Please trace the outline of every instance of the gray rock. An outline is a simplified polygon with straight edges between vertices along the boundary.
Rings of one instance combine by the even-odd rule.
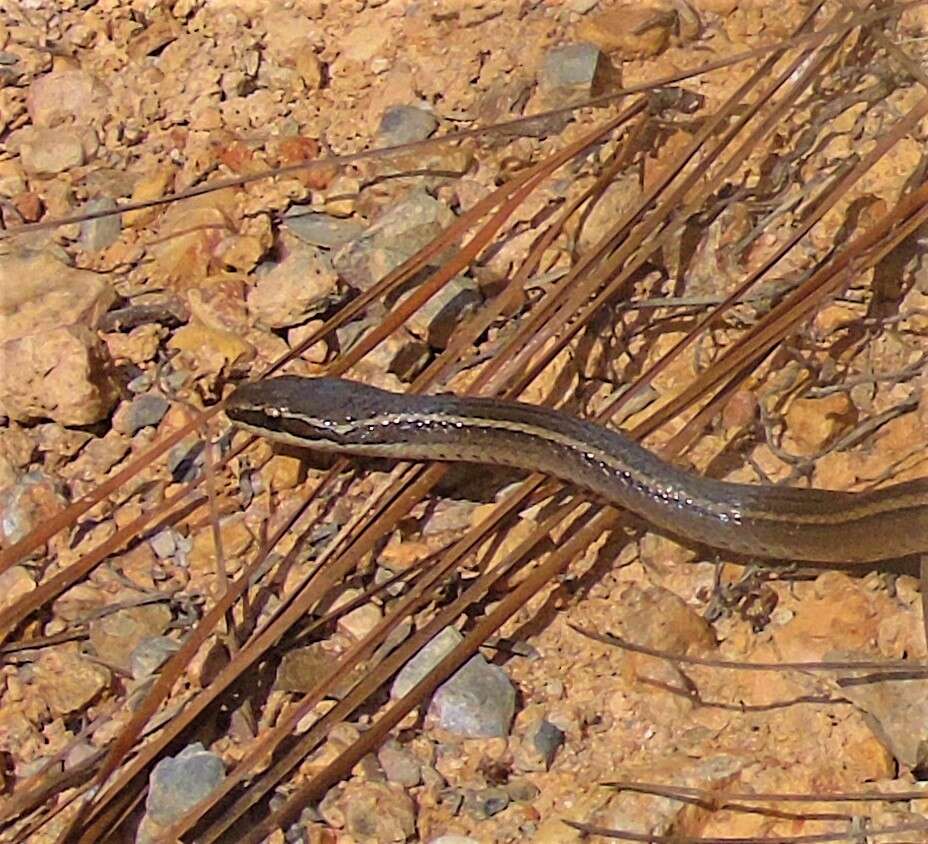
[[[335,292],[339,279],[326,254],[293,238],[289,238],[288,251],[283,260],[276,264],[261,266],[258,281],[247,294],[248,310],[258,323],[267,328],[287,327],[305,321],[325,305],[327,298]]]
[[[156,555],[160,559],[166,559],[172,557],[175,553],[177,549],[177,545],[174,532],[170,529],[166,529],[161,531],[149,540],[151,546]]]
[[[165,415],[170,406],[169,402],[162,396],[152,393],[148,393],[137,397],[128,404],[121,407],[114,416],[113,425],[119,431],[133,436],[141,428],[157,425]]]
[[[145,637],[131,652],[129,662],[131,673],[134,679],[140,680],[152,675],[179,649],[179,644],[170,638],[163,636]]]
[[[448,787],[439,794],[438,804],[448,816],[456,816],[461,810],[465,797],[463,792],[460,788]]]
[[[436,691],[429,710],[441,727],[459,735],[472,738],[507,737],[514,714],[516,698],[515,690],[505,672],[497,666],[487,663],[481,654],[476,654]]]
[[[565,733],[546,719],[541,719],[531,736],[531,741],[534,748],[538,753],[546,770],[550,767],[559,748],[564,744]]]
[[[178,368],[163,375],[161,382],[168,393],[173,394],[180,391],[192,377],[191,373],[187,370]]]
[[[446,627],[431,640],[403,667],[394,680],[391,690],[391,698],[398,699],[405,696],[421,680],[449,653],[463,640],[463,636],[453,627]]]
[[[421,767],[417,758],[411,753],[395,743],[388,743],[378,751],[377,758],[389,782],[408,788],[418,785],[421,780]]]
[[[85,221],[80,225],[80,232],[79,245],[82,250],[94,252],[99,251],[113,244],[120,236],[122,225],[121,214],[109,214],[109,215]],[[82,210],[87,213],[116,210],[117,206],[116,202],[107,196],[88,202]]]
[[[156,765],[151,774],[146,806],[146,814],[153,822],[163,826],[169,825],[178,819],[195,804],[205,797],[222,782],[225,772],[221,759],[216,755],[205,750],[202,744],[198,742],[188,746],[176,756],[163,759]]]
[[[205,445],[194,437],[188,437],[170,449],[167,456],[167,466],[175,482],[188,482],[196,476],[199,466],[202,462],[202,455]]]
[[[547,103],[554,105],[567,105],[585,100],[603,93],[615,73],[608,57],[592,44],[583,42],[556,47],[550,50],[545,55],[539,76],[539,88],[542,92]]]
[[[506,791],[501,788],[487,788],[478,790],[468,790],[464,798],[463,808],[466,813],[478,820],[484,820],[493,816],[506,809],[510,802],[510,798]]]
[[[36,470],[24,475],[0,493],[0,542],[6,545],[18,542],[36,528],[56,511],[66,506],[67,502],[60,489],[58,480]]]
[[[540,789],[528,780],[524,779],[515,779],[509,781],[505,787],[506,792],[512,801],[524,803],[530,803],[539,795]]]
[[[420,765],[420,772],[422,784],[428,789],[435,791],[446,787],[447,783],[444,777],[435,768],[430,765]]]
[[[856,676],[852,674],[841,677],[841,693],[867,714],[866,720],[878,741],[887,749],[900,764],[922,771],[928,768],[928,679],[875,680],[869,677],[864,683],[856,684],[850,681]],[[841,654],[835,655],[830,654],[829,659],[853,659],[854,655]]]
[[[409,381],[426,366],[431,357],[430,349],[426,344],[412,336],[404,327],[391,334],[365,357],[365,362],[374,367],[393,374],[405,381]],[[349,349],[374,325],[378,322],[377,318],[368,317],[339,327],[336,331],[338,347],[343,353]],[[400,592],[405,587],[399,587]]]
[[[456,834],[445,834],[429,839],[428,844],[481,844],[478,840],[468,836]]]
[[[359,222],[348,219],[340,219],[329,215],[311,211],[309,206],[294,206],[284,214],[283,227],[297,238],[305,243],[327,249],[338,248],[361,235],[365,227]]]
[[[428,342],[431,347],[442,349],[446,347],[455,327],[478,308],[483,299],[476,282],[467,277],[459,276],[450,281],[411,316],[407,322],[410,332]]]
[[[378,138],[384,146],[391,146],[415,142],[426,139],[434,132],[438,125],[438,120],[432,113],[423,109],[407,105],[397,105],[389,108],[384,111],[378,130]]]
[[[143,393],[149,390],[153,383],[153,377],[151,373],[145,372],[131,380],[127,385],[127,389],[134,394]]]
[[[386,211],[359,237],[342,247],[333,257],[333,265],[346,281],[354,287],[365,290],[431,241],[453,222],[454,214],[449,208],[423,191],[412,191],[405,199]]]

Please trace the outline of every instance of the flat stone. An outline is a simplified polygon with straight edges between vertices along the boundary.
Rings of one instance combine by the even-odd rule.
[[[122,223],[120,214],[109,214],[105,216],[81,222],[79,244],[82,250],[93,252],[101,251],[117,241],[121,233]],[[116,202],[107,196],[89,202],[81,209],[85,213],[92,213],[115,210],[117,206]]]
[[[170,529],[166,529],[161,531],[149,540],[152,549],[159,559],[166,559],[172,557],[175,553],[177,549],[177,545],[174,532]]]
[[[398,673],[391,688],[391,698],[397,699],[405,696],[416,685],[446,656],[463,640],[463,636],[453,627],[446,627],[424,646]]]
[[[438,125],[438,121],[434,114],[427,110],[408,105],[398,105],[385,109],[378,130],[379,140],[383,146],[391,146],[410,143],[426,139],[434,132]]]
[[[106,417],[116,398],[115,390],[105,374],[97,336],[88,329],[78,326],[51,330],[43,335],[30,335],[0,344],[0,357],[5,361],[0,370],[0,413],[20,421],[49,418],[65,425],[85,425],[100,421]]]
[[[464,798],[463,808],[466,813],[478,820],[484,820],[498,814],[509,806],[510,800],[509,794],[503,788],[488,788],[477,790],[468,790]]]
[[[144,202],[159,198],[166,193],[174,178],[173,170],[168,167],[161,167],[146,174],[135,183],[131,197],[132,202]],[[122,217],[124,225],[131,228],[139,228],[153,221],[157,216],[160,210],[156,207],[149,207],[126,212]],[[181,210],[175,213],[183,214],[186,209],[180,206]],[[169,241],[167,248],[172,248]],[[153,254],[157,253],[156,249]]]
[[[338,620],[338,628],[345,633],[358,641],[362,639],[381,621],[382,615],[381,610],[375,604],[367,603],[347,613]]]
[[[526,779],[512,779],[506,783],[505,790],[511,800],[523,803],[529,803],[536,799],[540,793],[540,789],[533,783]]]
[[[71,463],[63,470],[62,474],[71,479],[76,478],[92,482],[103,476],[125,456],[130,447],[130,442],[128,437],[116,430],[110,429],[103,437],[95,437],[89,441],[76,460]]]
[[[858,684],[842,683],[840,693],[869,715],[867,722],[877,739],[895,759],[898,763],[919,771],[920,780],[928,769],[928,679],[879,680],[869,677],[866,682]],[[854,659],[853,655],[840,653],[827,655],[829,659],[842,660]],[[856,676],[852,673],[842,675],[842,680],[849,680]],[[873,672],[859,672],[869,676]],[[860,658],[870,658],[867,654]]]
[[[143,641],[159,635],[166,629],[171,620],[171,611],[165,604],[151,604],[144,606],[130,607],[91,621],[89,633],[90,642],[97,656],[104,661],[125,670],[131,670],[131,658],[134,651]]]
[[[566,7],[571,11],[577,14],[585,14],[594,8],[597,4],[599,0],[567,0]]]
[[[219,528],[223,552],[227,566],[232,570],[236,569],[242,558],[254,543],[255,539],[243,514],[235,513],[220,519]],[[201,574],[214,571],[217,564],[216,549],[212,526],[198,530],[192,537],[193,543],[187,555],[187,562],[191,572]]]
[[[20,162],[16,159],[12,159],[6,161],[0,162],[0,196],[11,198],[26,191],[28,186]]]
[[[197,742],[188,746],[175,757],[163,758],[152,770],[146,804],[146,815],[156,823],[163,826],[169,825],[178,819],[190,808],[216,788],[223,780],[225,772],[222,760],[216,755],[205,750],[202,744]]]
[[[99,749],[93,746],[89,741],[79,740],[72,745],[65,758],[64,763],[65,770],[70,770],[87,761],[100,753]]]
[[[130,402],[122,405],[114,415],[113,424],[115,429],[126,434],[133,435],[142,428],[157,425],[167,412],[170,406],[169,402],[162,396],[152,393],[148,393],[137,397]]]
[[[823,451],[857,423],[858,410],[847,395],[839,392],[820,398],[798,398],[791,402],[786,413],[786,426],[793,450],[805,455],[816,455]]]
[[[367,367],[381,377],[384,372],[392,373],[402,380],[408,381],[426,366],[431,357],[428,345],[414,337],[402,326],[390,335],[366,356],[364,360],[359,364],[362,368]],[[335,330],[339,349],[344,352],[351,348],[364,334],[375,320],[365,319],[353,321]]]
[[[179,649],[179,643],[165,636],[150,636],[142,639],[131,652],[129,660],[129,667],[134,679],[140,680],[152,675]]]
[[[53,175],[84,164],[85,158],[84,145],[80,134],[72,129],[35,129],[20,146],[20,152],[23,169],[29,174],[38,175]]]
[[[195,318],[190,323],[175,331],[168,343],[169,348],[179,350],[189,357],[195,370],[200,373],[216,373],[228,369],[242,366],[254,359],[256,352],[255,347],[236,332],[206,325]],[[187,374],[179,370],[169,375],[168,384],[172,375],[186,381]]]
[[[334,658],[332,652],[322,643],[315,643],[310,645],[288,651],[281,661],[274,684],[274,689],[304,694],[312,690],[331,667]],[[329,694],[336,699],[341,699],[360,678],[363,673],[363,668],[359,667],[352,672],[339,677],[330,685]]]
[[[340,40],[338,47],[343,57],[347,60],[360,63],[368,62],[382,49],[387,45],[390,37],[390,29],[380,24],[370,24],[368,25],[357,25],[350,28],[345,36]]]
[[[4,256],[0,261],[0,277],[19,279],[18,285],[0,285],[0,342],[22,336],[32,331],[79,323],[94,328],[115,299],[115,293],[107,277],[98,273],[75,269],[64,264],[48,253]]]
[[[167,465],[172,477],[175,482],[187,482],[195,476],[202,461],[203,446],[202,442],[194,437],[187,437],[169,450],[167,457]]]
[[[259,324],[268,328],[286,327],[304,321],[313,315],[315,309],[322,307],[338,286],[338,277],[327,256],[316,248],[296,241],[292,244],[289,252],[282,261],[265,269],[247,295],[248,310]]]
[[[379,749],[377,758],[389,782],[408,788],[415,787],[421,780],[421,766],[415,755],[398,745],[388,743]]]
[[[454,215],[448,207],[423,191],[413,191],[402,201],[387,210],[359,237],[340,249],[333,258],[333,266],[352,286],[365,290],[440,234],[454,219]]]
[[[476,283],[468,277],[460,276],[452,279],[409,318],[407,325],[412,334],[424,340],[432,347],[441,349],[445,348],[455,328],[482,304],[483,298]]]
[[[337,248],[359,236],[365,229],[364,225],[355,220],[339,218],[309,210],[312,206],[293,206],[284,214],[283,228],[305,243],[327,249]]]
[[[653,57],[664,51],[669,44],[671,35],[678,22],[677,14],[669,9],[641,4],[630,4],[605,10],[594,16],[582,20],[577,29],[578,37],[594,44],[607,52],[616,53],[624,59]]]
[[[550,768],[558,749],[563,745],[565,738],[565,733],[559,728],[546,719],[542,719],[539,723],[531,736],[531,741],[534,748],[538,753],[546,769]]]

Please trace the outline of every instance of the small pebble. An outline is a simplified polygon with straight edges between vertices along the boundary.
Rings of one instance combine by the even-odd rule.
[[[529,781],[525,779],[514,779],[507,783],[505,787],[506,792],[513,801],[524,803],[529,803],[535,799],[540,793],[539,788]]]
[[[546,719],[542,719],[531,737],[532,744],[542,758],[546,769],[550,767],[559,748],[564,744],[565,733]]]
[[[166,559],[171,557],[175,554],[177,547],[174,531],[166,529],[161,531],[149,540],[152,549],[159,559]]]
[[[130,392],[137,393],[144,393],[151,388],[153,381],[153,377],[151,373],[146,372],[134,378],[127,383],[127,388]]]
[[[609,79],[612,66],[607,56],[593,44],[584,42],[557,47],[549,50],[545,56],[539,76],[539,88],[544,91],[548,102],[564,105],[588,99],[603,92]]]
[[[146,393],[134,399],[127,405],[121,406],[114,416],[113,425],[117,430],[133,436],[141,428],[157,425],[167,412],[170,406],[169,402],[162,396],[152,393]]]
[[[467,792],[463,804],[463,808],[466,813],[478,820],[484,820],[497,814],[506,809],[510,802],[510,798],[505,790],[496,787]]]
[[[167,460],[167,465],[174,481],[180,483],[191,481],[196,475],[198,466],[203,450],[203,443],[198,441],[184,440],[169,450]]]
[[[378,131],[379,140],[383,146],[391,146],[415,142],[426,139],[434,132],[438,125],[438,119],[430,112],[410,105],[399,105],[388,108],[383,114]]]

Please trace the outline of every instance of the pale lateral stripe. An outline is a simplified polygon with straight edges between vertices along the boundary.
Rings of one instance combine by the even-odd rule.
[[[737,522],[747,519],[772,523],[840,525],[890,510],[900,509],[900,498],[875,503],[852,506],[839,513],[803,514],[783,514],[762,510],[736,510],[729,505],[689,496],[685,491],[662,485],[649,476],[637,471],[612,454],[558,432],[511,420],[502,420],[489,417],[453,417],[440,413],[410,413],[386,414],[340,423],[325,418],[303,414],[287,409],[252,406],[248,408],[273,418],[285,418],[299,421],[320,431],[320,439],[314,440],[237,422],[243,429],[293,445],[306,447],[331,445],[336,450],[401,457],[405,443],[369,444],[327,442],[325,433],[348,437],[364,428],[391,428],[402,424],[422,428],[434,426],[464,430],[477,428],[499,430],[527,435],[567,449],[606,466],[623,477],[624,482],[642,489],[649,495],[686,506],[695,506],[716,517]],[[913,494],[903,499],[902,507],[921,505],[923,496]]]

